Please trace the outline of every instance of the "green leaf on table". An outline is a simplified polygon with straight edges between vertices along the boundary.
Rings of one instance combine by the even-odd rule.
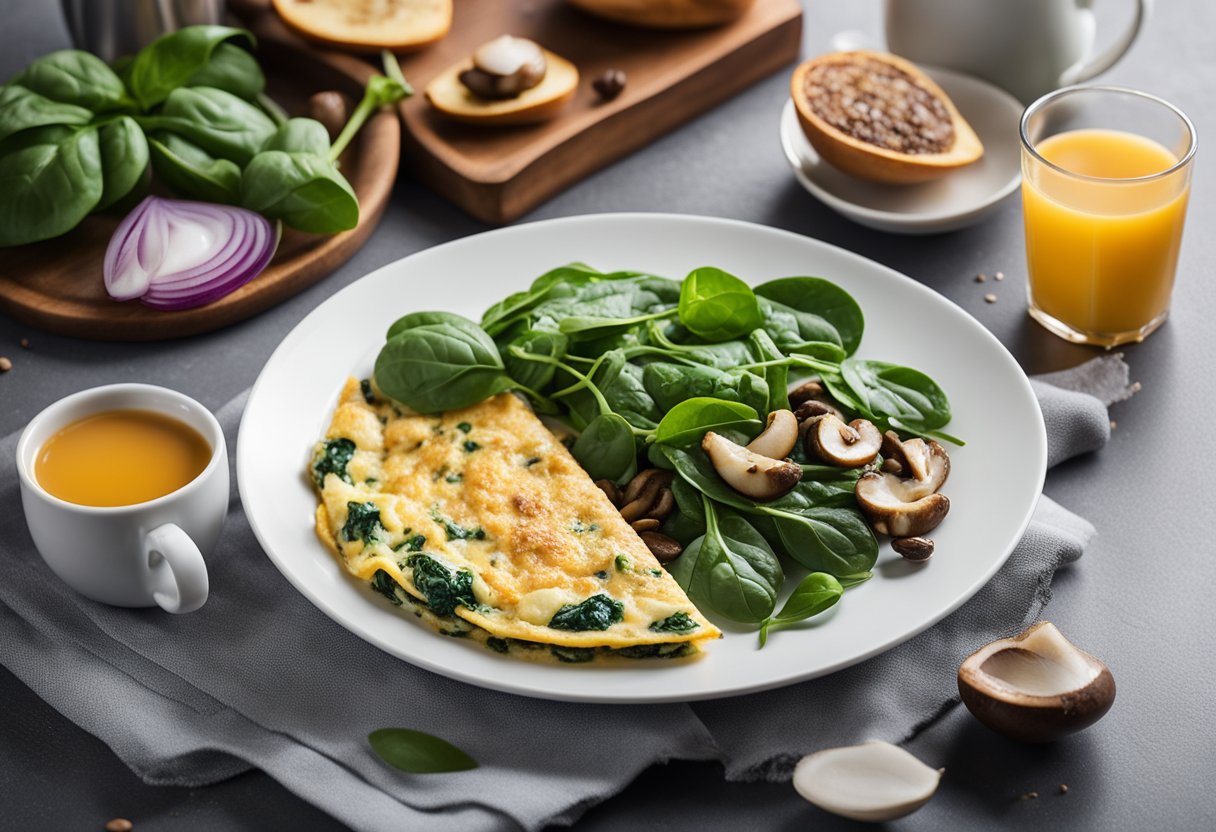
[[[160,132],[149,135],[148,140],[152,163],[156,176],[177,195],[186,198],[229,204],[238,204],[240,199],[241,168],[230,160],[215,158],[188,140],[172,133]]]
[[[214,156],[231,160],[239,165],[247,165],[276,131],[276,125],[264,112],[252,104],[224,90],[206,87],[182,87],[171,91],[158,115],[140,116],[139,121],[147,131],[166,130],[184,137]]]
[[[102,166],[103,185],[102,194],[94,210],[101,210],[109,207],[130,193],[141,180],[149,164],[149,149],[148,142],[143,132],[133,119],[127,116],[123,116],[113,121],[102,125],[99,129],[99,148]]]
[[[408,728],[383,728],[371,732],[367,737],[372,748],[381,759],[398,770],[414,774],[456,772],[476,769],[479,765],[471,756],[445,740],[430,734]]]

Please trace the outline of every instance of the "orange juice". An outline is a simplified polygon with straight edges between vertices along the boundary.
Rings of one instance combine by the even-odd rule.
[[[1032,312],[1036,309],[1069,328],[1094,337],[1093,342],[1112,344],[1144,337],[1163,321],[1168,309],[1180,245],[1189,190],[1187,176],[1154,177],[1179,163],[1178,155],[1147,137],[1110,129],[1076,129],[1050,136],[1034,146],[1037,153],[1062,171],[1026,156],[1022,188]]]

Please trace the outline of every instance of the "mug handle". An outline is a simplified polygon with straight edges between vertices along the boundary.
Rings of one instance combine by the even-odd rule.
[[[187,613],[199,609],[207,599],[209,590],[208,574],[202,554],[191,538],[177,525],[168,523],[149,531],[145,536],[144,549],[154,601],[164,610],[171,613]]]
[[[1147,23],[1152,7],[1153,0],[1136,0],[1134,17],[1129,27],[1118,40],[1104,51],[1078,67],[1074,67],[1065,72],[1060,79],[1060,86],[1066,86],[1086,81],[1108,70],[1120,60],[1132,45],[1141,30]],[[1092,5],[1092,0],[1081,0],[1082,5],[1088,6]]]

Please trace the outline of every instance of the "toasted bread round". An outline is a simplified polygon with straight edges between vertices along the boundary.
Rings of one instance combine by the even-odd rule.
[[[452,17],[452,0],[384,0],[371,4],[346,0],[273,0],[274,7],[284,22],[295,31],[310,40],[350,51],[377,52],[381,50],[406,51],[422,48],[443,38],[450,29]]]
[[[435,108],[449,118],[466,123],[486,125],[516,125],[537,123],[552,118],[569,103],[578,88],[579,74],[577,67],[562,57],[543,49],[547,65],[546,75],[539,84],[514,98],[499,100],[483,99],[473,94],[459,79],[460,73],[472,66],[472,60],[467,60],[449,67],[427,85],[425,92],[426,98]]]

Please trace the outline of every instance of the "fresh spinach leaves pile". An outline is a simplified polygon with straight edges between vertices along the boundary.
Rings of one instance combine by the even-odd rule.
[[[642,465],[674,470],[673,494],[678,507],[660,530],[684,544],[684,553],[667,567],[699,608],[735,621],[760,625],[762,642],[768,632],[820,613],[838,601],[846,588],[869,578],[878,553],[877,542],[853,495],[860,471],[826,466],[807,458],[800,442],[791,457],[803,467],[802,481],[776,501],[756,502],[730,489],[698,446],[709,429],[745,444],[762,430],[768,412],[789,407],[787,392],[792,379],[817,376],[845,410],[884,429],[959,442],[940,431],[952,418],[947,396],[929,376],[908,367],[853,357],[864,332],[864,315],[855,300],[839,286],[818,277],[784,277],[752,288],[738,278],[712,266],[694,270],[681,282],[639,272],[602,273],[579,262],[552,270],[488,309],[479,324],[449,312],[415,312],[393,323],[374,369],[380,391],[422,414],[468,406],[509,389],[526,395],[538,411],[561,418],[579,432],[570,450],[591,476],[625,484]],[[775,606],[790,561],[809,571],[780,611]]]
[[[59,236],[76,227],[88,214],[131,203],[147,189],[150,171],[179,197],[244,206],[303,231],[329,234],[353,228],[358,222],[358,200],[335,161],[358,129],[375,110],[411,94],[394,59],[386,56],[386,76],[374,76],[347,126],[331,146],[326,129],[314,119],[289,119],[264,93],[265,75],[247,48],[255,43],[250,32],[222,26],[192,26],[167,34],[113,68],[94,55],[78,50],[64,50],[40,57],[0,89],[0,246],[18,245]]]

